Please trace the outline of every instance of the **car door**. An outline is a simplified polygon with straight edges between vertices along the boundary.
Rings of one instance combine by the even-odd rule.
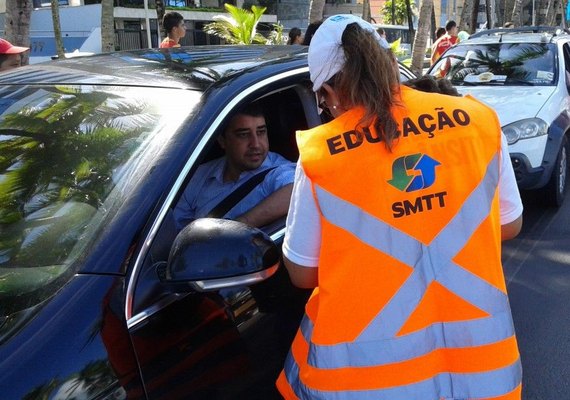
[[[166,200],[135,261],[127,287],[127,323],[147,395],[151,399],[185,399],[189,398],[228,399],[266,399],[279,398],[274,384],[302,316],[305,302],[310,292],[293,287],[284,268],[280,267],[274,275],[262,282],[252,285],[230,285],[225,288],[201,292],[187,288],[172,287],[162,281],[171,246],[177,234],[172,219],[172,210],[185,184],[173,188]],[[309,88],[307,68],[293,72],[274,76],[241,91],[228,106],[220,110],[216,120],[221,125],[235,109],[250,101],[257,100],[265,105],[271,149],[296,162],[298,154],[294,138],[295,130],[308,128],[320,123],[313,94]],[[212,126],[203,136],[183,171],[176,181],[186,183],[197,165],[217,155],[215,145],[216,126]],[[264,228],[275,243],[280,244],[284,233],[284,219]]]

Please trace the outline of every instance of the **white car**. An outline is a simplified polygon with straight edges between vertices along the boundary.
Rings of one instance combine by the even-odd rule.
[[[494,108],[498,115],[509,144],[509,149],[519,189],[541,190],[547,205],[560,206],[564,199],[567,183],[570,124],[570,35],[551,27],[528,27],[524,28],[487,30],[472,35],[470,39],[451,48],[428,71],[432,76],[448,78],[461,94],[470,94]]]

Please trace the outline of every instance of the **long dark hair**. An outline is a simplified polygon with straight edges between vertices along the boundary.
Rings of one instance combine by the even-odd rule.
[[[294,44],[295,39],[300,36],[302,35],[301,29],[295,27],[290,30],[288,35],[289,37],[287,44],[290,45]]]
[[[342,106],[347,109],[357,106],[364,107],[365,113],[355,129],[360,132],[364,128],[373,125],[389,150],[392,148],[392,144],[399,134],[397,124],[392,115],[392,107],[396,105],[399,91],[399,78],[395,59],[390,50],[381,47],[373,32],[368,31],[362,28],[356,23],[351,23],[345,29],[342,36],[342,45],[345,57],[344,68],[331,79],[331,83],[340,96]]]

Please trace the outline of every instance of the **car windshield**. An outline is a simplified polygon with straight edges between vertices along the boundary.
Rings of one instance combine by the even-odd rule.
[[[494,43],[492,44],[468,44],[452,48],[439,59],[430,71],[431,75],[448,78],[455,85],[483,85],[544,86],[555,85],[558,73],[555,60],[555,45],[548,43]]]
[[[135,88],[104,86],[15,86],[1,88],[0,93],[0,302],[2,315],[6,315],[14,300],[49,286],[52,293],[75,272],[86,249],[92,244],[105,220],[122,204],[142,170],[150,169],[161,148],[199,101],[200,93],[175,89]],[[43,296],[35,296],[36,305]]]

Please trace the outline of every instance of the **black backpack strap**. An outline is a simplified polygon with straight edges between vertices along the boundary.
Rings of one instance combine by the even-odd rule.
[[[266,175],[277,167],[272,167],[257,173],[232,192],[217,204],[206,216],[212,218],[221,218],[257,186],[263,181]]]

